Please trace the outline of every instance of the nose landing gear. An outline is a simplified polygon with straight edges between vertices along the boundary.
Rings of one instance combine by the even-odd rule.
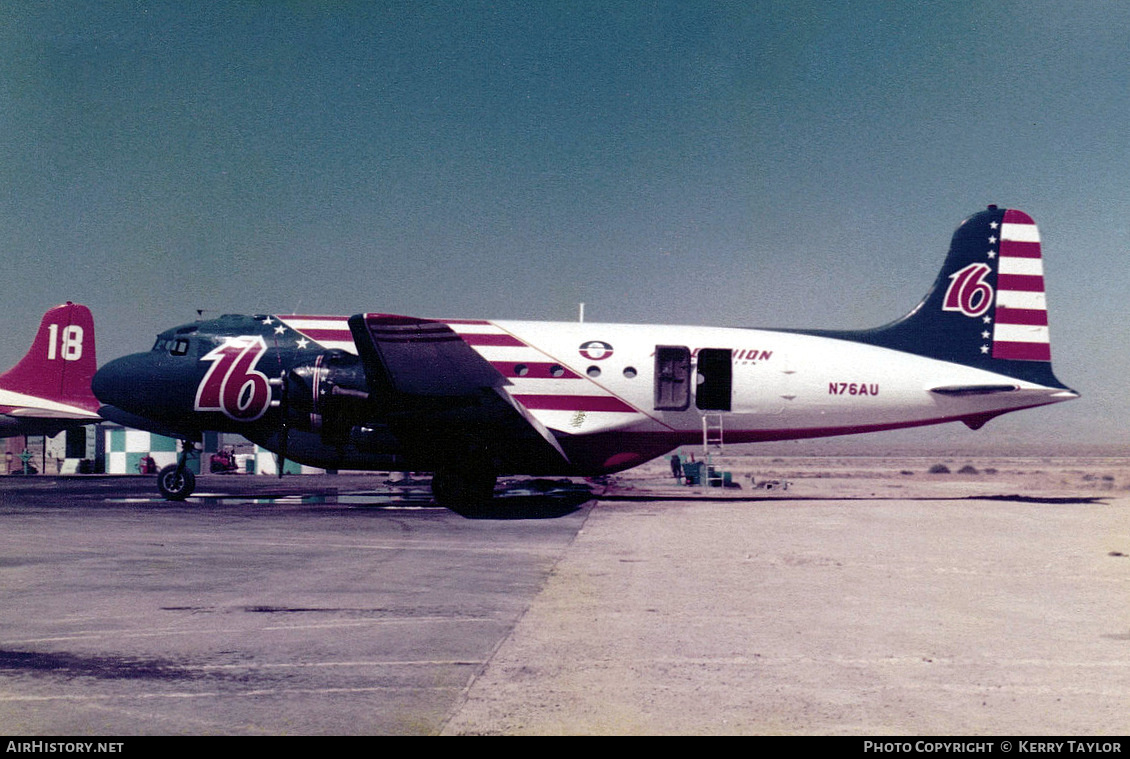
[[[190,441],[184,441],[177,463],[168,465],[160,470],[157,480],[160,493],[166,500],[175,501],[182,501],[186,499],[195,491],[195,475],[187,466],[188,457],[195,452],[195,444]]]

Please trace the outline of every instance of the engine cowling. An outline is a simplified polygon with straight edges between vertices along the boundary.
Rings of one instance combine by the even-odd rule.
[[[280,406],[287,424],[303,431],[318,433],[328,442],[347,442],[353,427],[370,418],[370,400],[364,370],[358,357],[343,351],[326,351],[307,361],[292,366],[286,373]]]

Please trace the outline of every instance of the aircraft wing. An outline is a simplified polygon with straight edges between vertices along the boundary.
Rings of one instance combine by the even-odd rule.
[[[363,360],[370,385],[377,389],[412,396],[439,397],[455,397],[471,395],[483,389],[501,387],[508,384],[508,380],[468,345],[445,323],[402,316],[378,314],[358,314],[348,320],[359,354]]]
[[[390,418],[399,420],[400,438],[411,448],[465,448],[485,449],[504,466],[548,457],[568,460],[553,434],[508,393],[510,382],[446,324],[432,320],[387,314],[356,314],[348,321],[366,376],[371,396]]]

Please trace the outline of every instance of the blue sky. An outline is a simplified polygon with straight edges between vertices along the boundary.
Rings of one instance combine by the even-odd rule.
[[[1043,2],[459,2],[72,2],[16,2],[0,4],[0,244],[6,262],[0,367],[21,356],[44,309],[67,299],[88,303],[96,314],[101,361],[149,347],[157,331],[196,317],[229,312],[351,313],[368,310],[435,316],[572,320],[584,300],[587,320],[773,327],[863,328],[891,321],[917,303],[934,279],[956,224],[989,203],[1023,209],[1037,219],[1043,235],[1055,372],[1084,397],[1067,405],[1003,417],[974,434],[957,425],[911,436],[953,446],[1044,441],[1130,445],[1126,297],[1130,280],[1130,65],[1126,61],[1130,4],[1098,0]]]

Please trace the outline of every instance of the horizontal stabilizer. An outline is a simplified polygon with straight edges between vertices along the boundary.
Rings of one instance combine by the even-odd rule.
[[[966,396],[996,394],[1006,392],[1013,392],[1020,389],[1018,385],[995,384],[988,384],[984,385],[943,386],[943,387],[930,388],[930,392],[942,395],[951,396]]]
[[[57,407],[49,408],[16,408],[4,414],[14,419],[47,419],[70,420],[84,420],[88,422],[96,422],[101,419],[96,413],[79,409],[69,410]]]

